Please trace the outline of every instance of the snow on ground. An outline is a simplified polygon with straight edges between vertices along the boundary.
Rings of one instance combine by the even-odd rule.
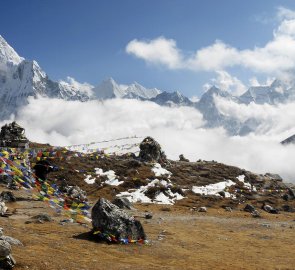
[[[236,184],[234,182],[230,180],[226,180],[215,184],[211,184],[204,186],[194,186],[192,187],[192,191],[197,194],[206,195],[211,195],[220,196],[219,192],[224,191],[225,193],[225,197],[229,198],[233,196],[228,192],[225,191],[226,188]]]
[[[161,167],[162,166],[158,163],[156,163],[152,169],[152,170],[155,174],[156,178],[157,177],[164,175],[168,175],[168,179],[172,174],[172,173],[165,169]]]
[[[122,192],[116,196],[120,197],[124,197],[127,198],[130,202],[137,203],[137,202],[142,203],[146,203],[167,204],[174,204],[176,200],[180,200],[184,198],[183,196],[178,193],[173,193],[170,188],[171,184],[168,182],[164,180],[154,179],[148,185],[144,186],[142,186],[138,189],[130,189],[129,191],[123,192]],[[155,199],[153,200],[146,196],[145,193],[149,188],[157,186],[157,185],[161,185],[162,186],[167,187],[167,195],[166,195],[162,192],[156,195]]]
[[[92,176],[91,175],[87,175],[85,179],[83,180],[88,184],[94,184],[96,179],[95,178],[91,178]]]
[[[107,180],[103,183],[110,185],[117,186],[123,183],[123,181],[119,181],[114,171],[112,170],[107,171],[103,172],[104,171],[100,168],[95,168],[95,172],[97,176],[106,176],[107,178]],[[92,175],[84,175],[87,177],[83,180],[87,183],[90,184],[94,184],[96,179],[95,177],[93,178],[92,179]]]
[[[87,153],[102,152],[102,151],[107,154],[111,154],[116,153],[114,154],[120,155],[128,153],[135,153],[135,154],[139,152],[139,145],[140,143],[143,139],[143,137],[131,136],[132,137],[127,137],[115,139],[106,140],[98,142],[93,142],[86,144],[85,144],[66,146],[66,149],[73,151],[84,153]]]
[[[237,177],[236,177],[239,181],[243,183],[245,189],[252,190],[252,191],[256,191],[256,187],[251,185],[250,183],[246,182],[245,181],[245,175],[241,175]]]
[[[110,185],[117,186],[123,183],[123,181],[119,181],[116,177],[117,177],[114,171],[112,170],[107,171],[103,172],[103,170],[99,168],[95,168],[95,173],[99,176],[105,176],[109,179],[104,182],[104,183]]]

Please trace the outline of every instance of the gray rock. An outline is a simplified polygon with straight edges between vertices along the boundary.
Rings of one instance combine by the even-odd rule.
[[[151,213],[147,213],[146,215],[145,213],[145,219],[152,219],[153,215]]]
[[[292,197],[293,198],[295,198],[295,185],[291,183],[285,183],[286,188],[288,189],[289,193]]]
[[[3,216],[4,216],[6,212],[8,209],[5,204],[4,202],[0,201],[0,215]]]
[[[3,191],[0,195],[0,200],[6,202],[14,202],[16,201],[16,197],[14,195],[11,191]]]
[[[244,209],[244,211],[252,213],[256,210],[254,206],[250,204],[247,204]]]
[[[132,204],[127,198],[121,197],[119,198],[115,198],[112,202],[113,204],[117,206],[121,209],[127,209],[129,210],[134,209]]]
[[[185,158],[183,154],[179,155],[179,161],[188,162],[189,162],[189,159]]]
[[[257,210],[253,210],[255,211],[251,212],[251,215],[255,218],[260,218],[261,216],[259,211]]]
[[[4,240],[0,240],[0,257],[5,257],[10,255],[11,251],[11,246],[8,242]]]
[[[85,191],[83,190],[78,186],[66,186],[65,189],[65,191],[69,197],[70,197],[74,200],[78,202],[83,202],[87,201],[87,195]]]
[[[145,240],[146,236],[143,228],[140,222],[134,219],[134,217],[129,216],[126,212],[118,207],[107,200],[101,197],[94,206],[91,213],[93,230],[114,235],[118,239],[123,239],[130,238],[134,240],[138,240],[141,239]]]
[[[200,212],[207,212],[207,208],[205,207],[199,207],[197,211]]]
[[[294,213],[295,212],[295,208],[291,207],[293,206],[287,205],[283,205],[282,208],[283,211],[288,212]]]
[[[279,182],[283,181],[282,177],[280,175],[271,173],[267,173],[264,175],[272,180],[277,181],[281,181]]]
[[[48,222],[52,221],[52,219],[49,215],[45,213],[40,213],[42,214],[39,214],[33,217],[32,218],[36,220],[44,222]]]
[[[278,214],[279,212],[277,209],[271,206],[264,203],[263,204],[262,209],[267,212],[273,214]]]
[[[7,242],[11,245],[23,246],[22,242],[17,239],[14,238],[9,236],[4,236],[4,235],[0,237],[1,240],[5,240]]]
[[[166,161],[167,159],[165,154],[161,149],[161,147],[159,143],[155,141],[152,137],[147,137],[141,142],[140,147],[139,157],[142,161],[147,162],[159,162],[161,163]]]

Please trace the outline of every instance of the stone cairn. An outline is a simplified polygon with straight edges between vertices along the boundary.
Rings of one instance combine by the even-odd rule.
[[[23,128],[14,121],[14,122],[5,125],[1,127],[0,136],[0,147],[23,148],[28,148],[29,142],[27,138],[25,136],[25,129]]]
[[[141,142],[140,147],[139,159],[145,162],[154,162],[165,163],[167,160],[165,153],[161,149],[161,148],[160,144],[151,137],[147,137]]]

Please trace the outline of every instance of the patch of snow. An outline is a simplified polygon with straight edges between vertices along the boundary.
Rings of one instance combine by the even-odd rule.
[[[252,186],[250,183],[246,182],[245,181],[245,175],[241,175],[237,177],[236,177],[239,181],[243,183],[243,184],[246,189],[256,191],[256,189],[257,188],[253,187]]]
[[[85,179],[83,180],[88,184],[94,184],[96,179],[95,178],[91,178],[92,176],[91,175],[87,175]]]
[[[135,190],[134,189],[124,192],[122,192],[116,196],[120,197],[124,197],[127,198],[130,202],[137,203],[145,203],[166,204],[170,204],[170,205],[174,204],[176,200],[180,200],[184,198],[183,196],[178,193],[173,193],[170,188],[171,184],[164,180],[154,179],[149,183],[145,186],[141,186],[140,188]],[[157,185],[161,185],[167,188],[166,192],[168,196],[161,192],[157,194],[154,200],[152,200],[144,194],[151,187],[153,187]]]
[[[156,163],[152,169],[152,170],[155,174],[156,178],[157,177],[164,175],[168,175],[169,178],[172,174],[172,173],[165,169],[161,167],[162,166],[158,163]]]
[[[127,198],[130,202],[137,203],[137,202],[144,203],[152,203],[151,199],[146,196],[141,188],[133,192],[127,192],[129,191],[123,192],[122,192],[116,196],[120,197],[124,197]]]
[[[194,186],[192,187],[192,191],[197,194],[206,195],[211,195],[220,196],[218,193],[222,191],[225,191],[226,188],[236,184],[234,182],[230,180],[226,180],[215,184],[211,184],[204,186]],[[227,192],[225,192],[225,197],[231,197],[231,194]]]
[[[112,170],[108,170],[110,171],[103,172],[103,170],[99,168],[95,168],[95,171],[98,176],[105,176],[109,179],[105,181],[105,184],[116,186],[117,186],[123,183],[125,181],[119,181],[116,177],[118,176],[116,176],[114,171]]]

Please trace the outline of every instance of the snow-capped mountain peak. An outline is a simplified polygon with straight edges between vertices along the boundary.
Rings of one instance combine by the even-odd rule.
[[[259,104],[275,104],[279,103],[284,102],[287,98],[286,86],[280,81],[275,79],[271,85],[261,86],[253,86],[251,87],[242,95],[239,98],[242,103],[248,104],[252,102]]]
[[[117,84],[113,78],[109,78],[105,80],[101,83],[101,84],[94,88],[93,89],[94,97],[98,99],[102,99],[118,98],[122,98],[126,93],[126,91],[121,87]]]
[[[20,57],[12,47],[8,44],[4,38],[0,35],[0,63],[2,64],[6,64],[8,67],[13,65],[17,65],[21,63],[24,59],[25,58]]]
[[[151,89],[148,89],[136,82],[135,82],[132,84],[126,89],[125,98],[135,98],[146,99],[150,99],[155,97],[161,93],[161,91],[155,88]]]

